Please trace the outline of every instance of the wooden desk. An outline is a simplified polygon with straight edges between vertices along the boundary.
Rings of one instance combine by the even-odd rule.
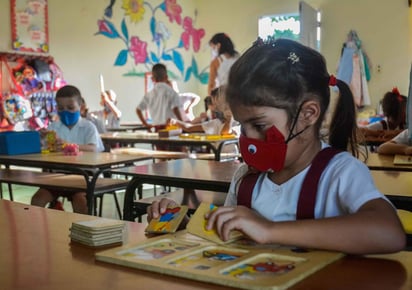
[[[374,153],[370,153],[366,162],[366,164],[369,168],[371,170],[384,170],[405,171],[412,171],[412,165],[395,165],[393,164],[394,156],[392,155],[386,155]]]
[[[376,186],[381,193],[385,194],[398,209],[402,209],[412,211],[412,172],[400,171],[395,171],[371,170],[371,174],[374,180]]]
[[[0,164],[3,164],[7,166],[17,166],[41,168],[55,170],[62,170],[66,172],[83,175],[85,178],[87,185],[87,198],[89,215],[93,213],[94,203],[93,193],[98,176],[103,172],[115,166],[123,166],[135,162],[149,159],[149,157],[142,155],[117,154],[113,154],[105,152],[83,152],[76,156],[69,156],[65,155],[61,152],[57,153],[41,154],[4,155],[0,155]]]
[[[229,289],[226,287],[134,269],[96,261],[93,255],[99,251],[76,244],[71,244],[68,236],[71,222],[97,218],[89,216],[25,205],[0,199],[0,281],[1,289],[7,290],[14,289],[52,290],[59,289],[97,289],[101,290],[124,289],[152,289],[167,290],[172,289],[187,290],[191,289],[216,290]],[[290,290],[324,289],[345,290],[412,290],[412,252],[401,252],[396,254],[361,257],[346,257],[331,264],[293,286]],[[127,221],[126,225],[128,234],[125,243],[134,244],[148,239],[144,234],[145,225]]]
[[[224,146],[231,144],[238,144],[238,138],[234,137],[235,138],[209,139],[205,136],[197,138],[183,138],[179,136],[175,136],[162,138],[157,133],[143,132],[140,131],[131,133],[120,132],[116,132],[100,134],[102,141],[110,147],[114,144],[119,143],[132,145],[140,143],[144,143],[154,145],[162,145],[185,146],[197,146],[195,147],[205,146],[211,150],[214,154],[217,161],[221,161],[221,153]]]
[[[133,177],[128,186],[125,193],[124,204],[124,220],[133,221],[136,217],[134,213],[134,202],[136,189],[138,189],[140,199],[142,195],[141,189],[143,184],[153,184],[183,188],[205,190],[221,192],[227,192],[234,173],[241,164],[237,162],[223,162],[202,160],[190,159],[180,159],[150,164],[111,170],[112,173],[119,174],[124,174]]]
[[[124,132],[131,131],[145,130],[149,129],[145,126],[141,124],[133,124],[135,125],[129,124],[131,125],[120,125],[119,127],[107,128],[105,129],[109,132]]]

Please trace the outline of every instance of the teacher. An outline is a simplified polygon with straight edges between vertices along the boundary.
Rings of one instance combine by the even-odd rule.
[[[212,50],[213,59],[210,65],[210,70],[208,86],[208,95],[211,95],[212,90],[226,84],[227,82],[228,76],[230,69],[233,64],[238,58],[239,54],[234,48],[233,43],[227,34],[223,33],[217,33],[210,39],[209,44]]]

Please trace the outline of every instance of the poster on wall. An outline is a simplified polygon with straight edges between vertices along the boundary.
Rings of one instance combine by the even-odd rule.
[[[28,52],[49,53],[48,28],[48,9],[47,0],[10,0],[11,14],[11,21],[12,49],[15,50]]]

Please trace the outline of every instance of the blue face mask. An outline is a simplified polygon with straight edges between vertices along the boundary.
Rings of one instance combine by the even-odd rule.
[[[67,111],[59,111],[58,113],[60,120],[63,124],[67,126],[71,126],[75,125],[78,121],[80,117],[80,111],[73,112]]]

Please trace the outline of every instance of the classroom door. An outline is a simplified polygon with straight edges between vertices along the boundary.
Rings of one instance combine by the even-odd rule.
[[[320,50],[318,39],[318,28],[320,27],[319,23],[317,19],[318,11],[302,0],[299,4],[300,29],[300,42],[305,45],[317,50]]]

